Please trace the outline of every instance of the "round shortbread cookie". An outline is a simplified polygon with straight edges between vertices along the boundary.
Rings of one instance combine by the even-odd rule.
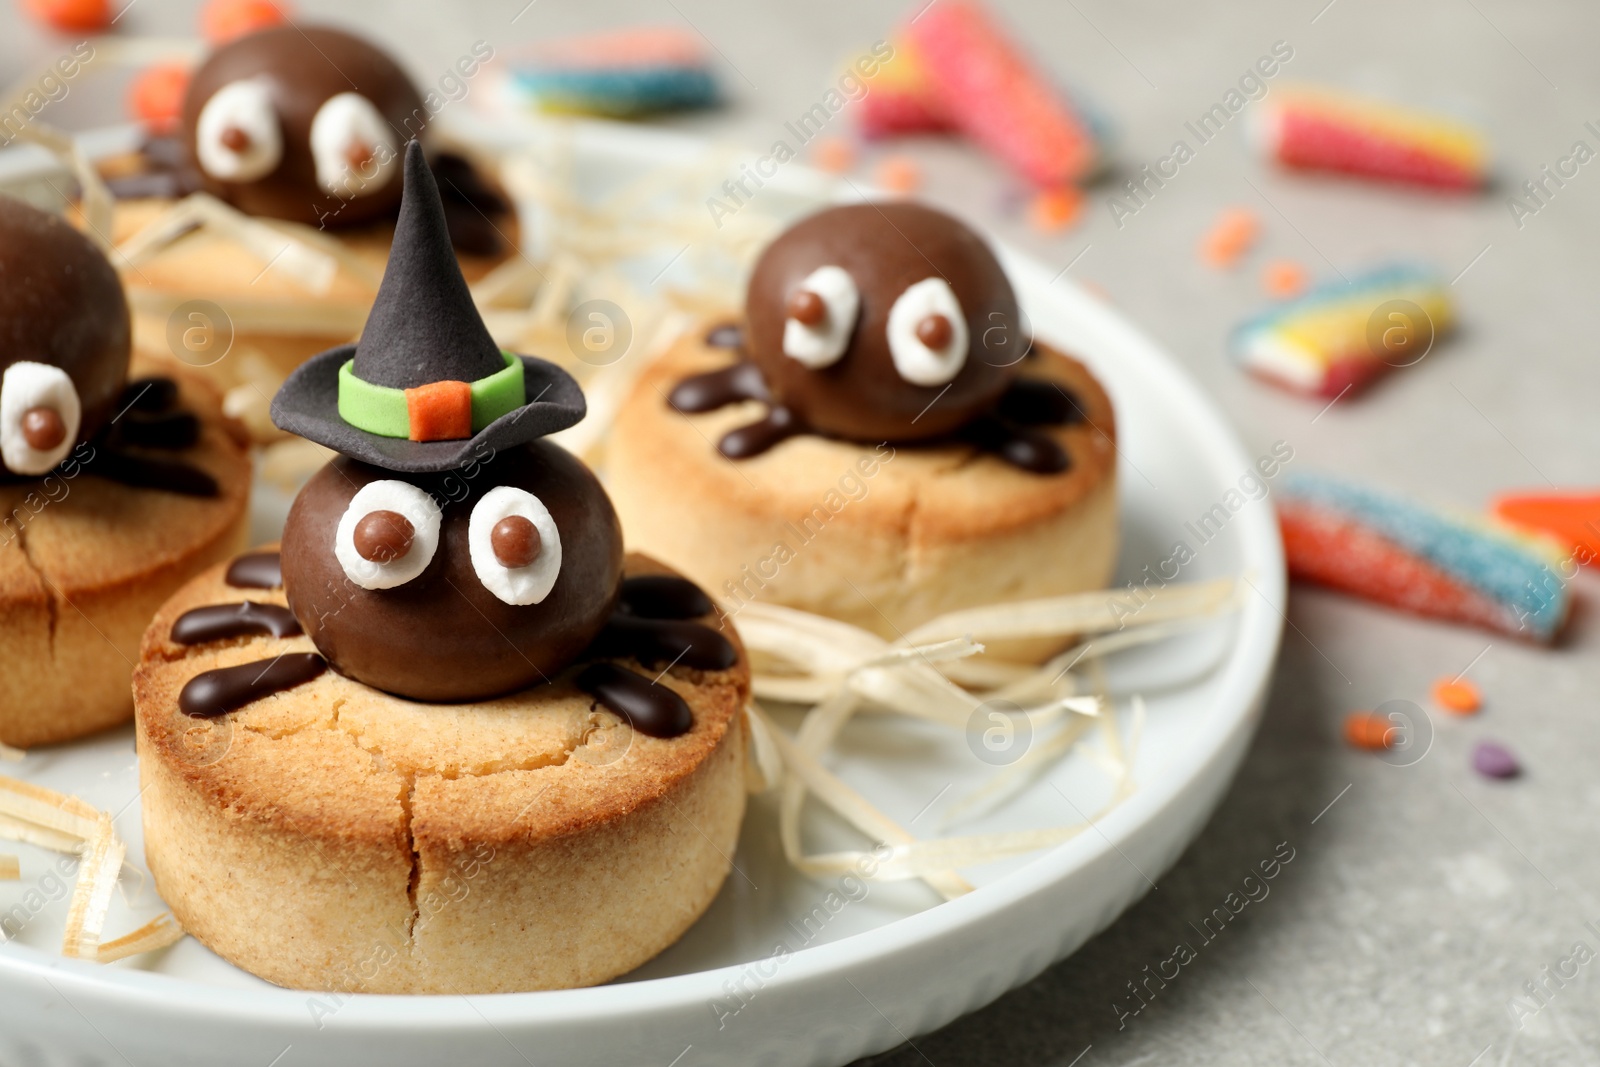
[[[544,684],[497,699],[451,705],[403,701],[331,671],[213,719],[191,718],[178,709],[180,691],[203,671],[314,650],[307,636],[246,636],[187,646],[171,640],[172,624],[190,609],[245,601],[284,606],[283,590],[229,586],[220,565],[184,587],[161,611],[148,629],[135,679],[146,854],[159,891],[185,929],[230,962],[277,984],[301,989],[390,993],[487,993],[570,987],[600,983],[637,967],[675,941],[709,905],[729,872],[744,808],[749,670],[743,656],[728,670],[652,669],[618,660],[679,693],[694,714],[690,731],[669,739],[647,736],[578,691],[571,682],[579,663]],[[671,572],[636,554],[627,558],[628,575]]]
[[[643,375],[619,413],[607,444],[604,474],[628,544],[675,567],[722,600],[731,614],[750,601],[781,604],[847,621],[891,639],[944,612],[974,606],[1073,593],[1106,586],[1117,557],[1116,424],[1109,396],[1082,363],[1042,345],[1020,369],[1023,377],[1052,380],[1071,398],[1077,415],[1068,425],[1041,427],[1065,449],[1071,464],[1057,475],[1026,472],[967,443],[864,444],[802,433],[750,458],[729,460],[715,446],[726,432],[759,419],[766,406],[748,401],[704,414],[681,414],[665,399],[684,378],[731,364],[736,352],[706,343],[711,331],[687,333]],[[1018,646],[1010,654],[1031,655],[1044,649]]]
[[[111,458],[95,455],[96,444],[80,445],[69,461],[46,477],[0,482],[0,648],[0,742],[23,747],[75,739],[124,721],[133,714],[129,683],[145,628],[160,605],[184,583],[206,567],[237,552],[245,543],[251,463],[241,426],[224,416],[215,389],[179,374],[178,407],[197,416],[201,431],[194,447],[178,451],[147,451],[142,454],[161,462],[178,461],[206,472],[219,486],[216,497],[200,497],[123,484],[92,473]],[[153,372],[149,362],[135,357],[130,376],[136,379]]]

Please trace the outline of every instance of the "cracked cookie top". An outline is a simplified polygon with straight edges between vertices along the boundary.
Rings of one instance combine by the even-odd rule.
[[[731,628],[723,631],[735,661],[720,669],[661,663],[650,665],[600,646],[549,682],[494,699],[443,705],[406,701],[329,670],[244,704],[215,719],[196,718],[180,709],[181,691],[203,673],[315,653],[308,637],[268,623],[217,629],[195,644],[173,639],[174,625],[200,611],[250,602],[260,607],[239,610],[240,617],[279,618],[286,601],[282,589],[228,584],[226,565],[218,565],[186,586],[161,610],[146,633],[134,679],[136,706],[147,748],[141,755],[182,776],[200,795],[245,819],[291,829],[310,838],[408,840],[413,834],[441,841],[502,842],[540,840],[620,817],[663,794],[715,751],[749,697],[749,670]],[[686,732],[669,740],[651,736],[578,687],[579,674],[605,663],[654,678],[686,703],[692,718]],[[671,573],[643,556],[629,556],[624,567],[628,578]],[[713,629],[718,622],[709,614],[695,621]]]
[[[197,547],[219,540],[238,519],[248,500],[250,463],[242,430],[223,415],[219,397],[188,376],[166,381],[174,393],[171,406],[191,420],[192,441],[176,455],[216,487],[215,495],[151,491],[136,482],[110,477],[120,456],[92,442],[78,446],[78,455],[42,478],[19,481],[0,480],[0,604],[9,614],[35,605],[53,612],[72,611],[71,604],[141,582],[183,565]],[[147,360],[134,358],[133,373],[140,376],[151,367]],[[122,650],[132,659],[133,647]]]

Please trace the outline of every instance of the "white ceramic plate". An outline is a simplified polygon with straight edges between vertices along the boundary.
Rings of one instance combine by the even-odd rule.
[[[981,1006],[1075,950],[1136,900],[1193,839],[1231,779],[1251,738],[1279,643],[1285,594],[1281,545],[1268,501],[1249,502],[1204,546],[1189,526],[1239,484],[1255,463],[1185,372],[1112,309],[1027,257],[1003,256],[1039,336],[1084,357],[1114,397],[1121,441],[1123,581],[1168,558],[1179,539],[1197,552],[1181,580],[1249,573],[1256,589],[1238,616],[1195,635],[1113,659],[1114,683],[1146,693],[1150,716],[1134,769],[1140,789],[1089,831],[1047,853],[967,872],[977,891],[943,904],[917,883],[876,885],[835,912],[821,908],[833,886],[808,881],[787,868],[776,845],[772,804],[753,801],[731,876],[710,911],[678,944],[633,975],[598,989],[467,997],[316,996],[274,988],[230,967],[190,938],[164,953],[103,968],[57,956],[68,878],[55,881],[56,856],[24,849],[22,882],[0,884],[0,916],[22,914],[21,935],[0,947],[0,1062],[10,1065],[115,1064],[207,1067],[371,1063],[398,1067],[444,1063],[840,1064],[929,1031]],[[995,772],[974,758],[963,739],[893,719],[853,723],[838,752],[838,771],[892,816],[926,836],[937,832],[944,809]],[[113,813],[135,869],[143,867],[135,762],[129,729],[78,744],[32,753],[13,773],[74,793]],[[1086,759],[1073,758],[1004,807],[962,831],[1064,824],[1101,803],[1106,779]],[[602,177],[705,155],[704,147],[673,135],[582,125],[576,140],[579,162]],[[126,875],[107,930],[119,934],[163,910],[147,879]],[[796,207],[831,188],[827,180],[794,167],[778,186]],[[814,811],[808,834],[825,847],[857,847],[860,842]],[[269,537],[284,501],[258,493],[257,533]],[[790,950],[780,964],[768,960],[780,944]]]

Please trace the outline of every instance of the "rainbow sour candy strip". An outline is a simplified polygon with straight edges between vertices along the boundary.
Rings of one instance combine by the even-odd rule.
[[[1401,498],[1300,471],[1286,477],[1275,494],[1290,576],[1335,588],[1416,614],[1467,623],[1542,642],[1552,641],[1568,616],[1572,597],[1558,574],[1562,553],[1553,542],[1520,534],[1487,521],[1446,516]]]
[[[926,75],[926,90],[937,114],[945,116],[960,131],[1009,164],[1025,178],[1044,188],[1084,180],[1098,167],[1100,153],[1092,129],[1022,51],[1013,44],[983,6],[973,0],[940,0],[928,6],[903,30],[904,47]]]
[[[875,139],[914,134],[951,132],[955,127],[931,99],[927,86],[927,75],[914,56],[901,41],[895,41],[893,56],[866,79],[867,91],[860,101],[857,110],[858,127],[865,138]]]
[[[1333,397],[1363,385],[1384,371],[1418,362],[1438,339],[1454,328],[1454,309],[1448,288],[1432,271],[1414,266],[1401,265],[1381,268],[1352,279],[1324,284],[1299,297],[1273,307],[1235,329],[1231,346],[1238,362],[1251,373],[1305,394]]]
[[[1490,155],[1486,137],[1474,128],[1447,118],[1324,89],[1281,87],[1265,100],[1256,114],[1255,130],[1262,152],[1286,166],[1306,170],[1320,170],[1455,190],[1475,189],[1488,179]]]
[[[710,106],[718,101],[717,87],[707,57],[697,37],[687,31],[669,27],[646,27],[541,42],[512,57],[508,65],[509,92],[541,111],[629,118],[661,112]]]

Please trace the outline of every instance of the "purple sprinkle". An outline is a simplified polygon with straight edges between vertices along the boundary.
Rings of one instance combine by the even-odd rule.
[[[1472,763],[1475,770],[1486,777],[1504,779],[1517,776],[1521,769],[1516,757],[1505,747],[1493,741],[1483,741],[1478,743],[1473,752]]]

